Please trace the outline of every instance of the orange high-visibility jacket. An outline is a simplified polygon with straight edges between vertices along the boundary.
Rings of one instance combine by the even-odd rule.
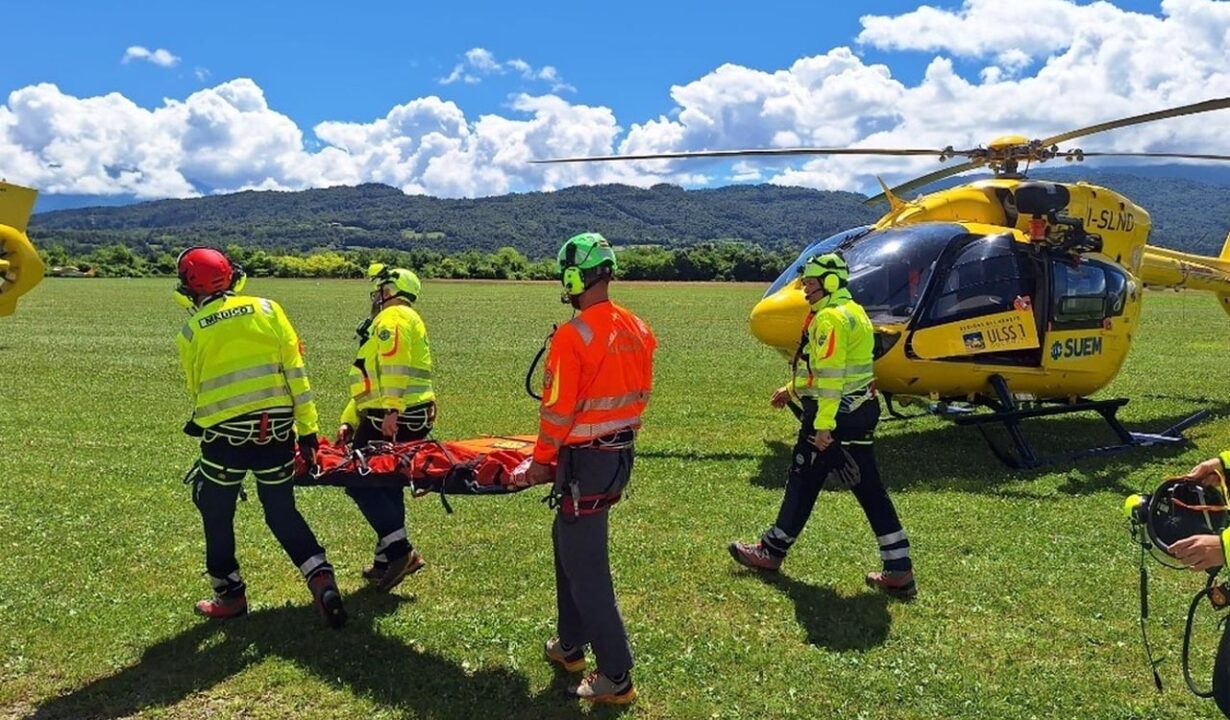
[[[548,355],[540,413],[540,429],[533,455],[535,461],[546,464],[555,462],[561,446],[581,443],[626,429],[638,429],[652,387],[652,358],[657,341],[648,325],[634,314],[607,300],[587,308],[557,331],[552,339]]]

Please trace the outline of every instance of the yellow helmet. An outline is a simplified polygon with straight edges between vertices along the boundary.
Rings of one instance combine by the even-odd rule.
[[[367,278],[373,282],[373,292],[377,292],[386,285],[392,285],[394,289],[394,295],[402,297],[412,302],[417,300],[421,292],[422,285],[420,280],[414,272],[403,268],[391,268],[381,263],[374,263],[368,267]]]

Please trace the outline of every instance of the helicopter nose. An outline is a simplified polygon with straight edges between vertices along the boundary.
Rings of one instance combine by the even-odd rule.
[[[801,282],[795,281],[759,301],[752,310],[749,321],[751,330],[754,336],[763,343],[787,355],[792,355],[797,347],[804,322],[808,312],[808,306],[802,290]]]

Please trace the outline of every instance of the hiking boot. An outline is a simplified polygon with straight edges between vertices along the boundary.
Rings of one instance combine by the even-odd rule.
[[[225,595],[217,594],[212,598],[196,602],[195,608],[198,613],[208,618],[222,620],[237,618],[246,614],[248,609],[245,594],[233,595]]]
[[[624,704],[630,704],[636,699],[637,693],[632,683],[630,673],[626,673],[624,679],[621,683],[617,683],[598,670],[594,670],[577,686],[568,687],[568,694],[575,697],[595,703]]]
[[[363,569],[361,574],[364,579],[372,583],[378,583],[384,575],[387,569],[387,564],[382,564],[372,563],[374,564]]]
[[[563,667],[565,671],[572,673],[584,670],[586,662],[583,646],[577,646],[568,651],[564,650],[561,640],[557,637],[549,640],[545,643],[544,654],[546,659]]]
[[[408,554],[400,558],[392,559],[379,579],[375,581],[377,589],[384,592],[389,592],[404,580],[407,576],[417,572],[425,566],[425,562],[418,550],[411,550]]]
[[[753,569],[777,572],[780,568],[784,557],[775,555],[769,552],[762,541],[752,544],[740,542],[732,542],[728,547],[729,552],[736,562]]]
[[[313,597],[314,605],[327,625],[332,628],[340,628],[345,624],[347,617],[333,572],[326,569],[315,573],[306,581]]]
[[[917,594],[917,589],[912,570],[898,571],[886,571],[868,573],[865,578],[865,582],[868,587],[878,590],[894,598],[905,600],[913,599]]]

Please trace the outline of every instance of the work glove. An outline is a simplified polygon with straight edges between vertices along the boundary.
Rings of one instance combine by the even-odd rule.
[[[391,441],[395,440],[398,428],[397,426],[399,415],[398,410],[388,410],[381,424],[381,430],[382,434],[386,440]]]
[[[186,422],[182,429],[183,433],[191,437],[202,437],[204,433],[204,429],[196,423],[194,419],[191,419]]]
[[[316,466],[316,452],[319,447],[319,443],[316,433],[303,435],[298,438],[298,444],[301,456],[306,466],[310,469]]]
[[[824,480],[823,488],[831,490],[851,489],[861,481],[861,473],[857,464],[854,459],[844,447],[840,447],[837,451],[842,455],[841,463],[834,467],[827,475]]]

